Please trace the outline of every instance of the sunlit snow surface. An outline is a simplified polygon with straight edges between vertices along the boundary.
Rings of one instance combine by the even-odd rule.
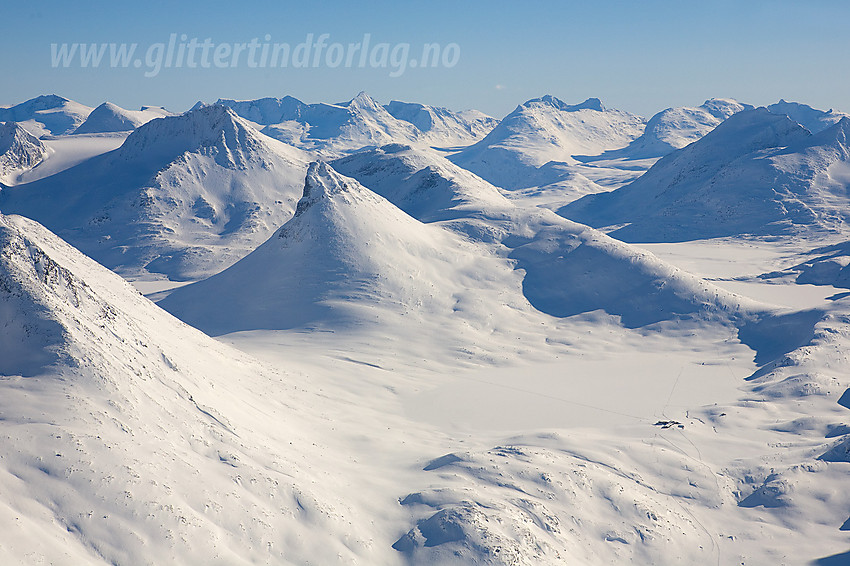
[[[850,237],[843,224],[847,152],[843,116],[785,102],[773,106],[815,134],[727,99],[663,112],[649,121],[605,108],[595,99],[571,106],[549,96],[527,102],[494,130],[484,116],[398,102],[383,107],[362,93],[346,104],[310,105],[282,98],[205,107],[124,133],[71,134],[58,127],[83,123],[93,110],[56,96],[16,106],[47,149],[43,162],[17,175],[0,208],[0,564],[558,565],[563,564],[842,564],[848,552],[850,436]],[[784,182],[782,232],[743,230],[778,210],[747,202],[750,218],[723,217],[719,234],[705,214],[665,242],[646,196],[652,178],[683,183],[693,208],[660,216],[723,208],[700,201],[713,185],[737,197],[771,188],[766,170]],[[29,212],[118,266],[117,249],[134,261],[133,287],[15,210]],[[751,132],[767,124],[775,138],[756,133],[738,157],[704,151],[732,126],[703,137],[730,115]],[[111,187],[129,201],[147,193],[157,204],[137,216],[96,222]],[[584,197],[602,232],[566,219],[572,201]],[[89,124],[109,129],[139,115],[107,106]],[[305,117],[278,128],[277,142],[258,132],[295,108]],[[149,263],[198,247],[209,249],[210,260]],[[480,168],[493,155],[508,151],[517,170]],[[242,223],[231,207],[252,201],[260,210]],[[474,144],[453,155],[438,142]],[[635,237],[632,245],[612,238],[619,229]],[[745,187],[730,182],[742,170]],[[61,196],[61,208],[43,204]]]

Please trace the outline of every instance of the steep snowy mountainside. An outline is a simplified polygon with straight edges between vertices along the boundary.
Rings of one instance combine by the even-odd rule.
[[[106,266],[130,274],[148,271],[179,279],[202,277],[220,270],[249,252],[291,215],[302,188],[307,159],[301,151],[261,135],[224,106],[212,105],[181,115],[153,120],[135,130],[118,149],[88,160],[59,174],[3,191],[0,195],[0,210],[34,218]]]
[[[217,103],[230,107],[238,114],[265,127],[261,130],[267,135],[308,151],[315,151],[326,157],[335,157],[367,147],[376,147],[396,142],[409,143],[418,141],[419,133],[412,124],[395,118],[366,93],[362,92],[349,101],[335,104],[320,103],[306,104],[290,96],[279,99],[268,98],[251,101],[237,101],[221,99]]]
[[[7,108],[0,108],[0,122],[17,122],[28,131],[37,137],[48,135],[58,135],[69,134],[82,124],[91,112],[92,108],[56,95],[43,95]]]
[[[477,110],[469,110],[457,112],[444,108],[415,103],[392,101],[383,107],[395,118],[411,123],[422,133],[421,137],[433,146],[450,147],[466,145],[476,142],[485,136],[498,124],[498,120]]]
[[[560,213],[569,218],[597,227],[628,224],[612,233],[615,237],[629,241],[680,241],[738,234],[775,235],[811,232],[842,232],[847,221],[848,154],[847,135],[850,119],[845,119],[814,136],[786,116],[774,114],[762,108],[735,114],[699,141],[663,158],[637,181],[613,192],[585,197],[561,209]]]
[[[0,123],[0,182],[9,184],[20,174],[33,168],[42,162],[48,153],[46,146],[39,139],[28,132],[15,122]]]
[[[362,464],[352,468],[350,452],[364,441],[333,432],[334,424],[321,411],[347,411],[305,389],[302,376],[279,372],[184,325],[149,302],[124,281],[67,245],[34,222],[18,216],[0,216],[0,309],[5,323],[0,331],[0,412],[0,485],[4,494],[0,512],[6,526],[0,538],[0,559],[5,563],[117,564],[162,563],[294,564],[359,562],[395,564],[390,546],[395,533],[383,523],[398,520],[391,497],[382,516],[362,522],[364,501],[347,485],[352,472],[368,475]],[[382,499],[372,493],[370,505]]]
[[[131,131],[155,118],[172,115],[172,113],[160,107],[143,107],[137,111],[126,110],[110,102],[105,102],[93,110],[82,124],[74,130],[73,134]]]
[[[519,106],[499,123],[485,138],[451,157],[452,161],[496,185],[506,189],[516,189],[549,184],[539,178],[541,168],[551,163],[578,164],[574,156],[599,154],[605,151],[624,147],[643,133],[645,120],[629,113],[605,108],[598,99],[593,98],[576,105],[569,105],[550,95],[530,100]],[[559,179],[546,179],[552,183]]]

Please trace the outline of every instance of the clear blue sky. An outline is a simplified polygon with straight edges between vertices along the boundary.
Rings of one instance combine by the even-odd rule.
[[[573,104],[593,95],[608,105],[648,116],[668,106],[697,105],[709,97],[731,97],[761,106],[783,98],[850,112],[850,36],[845,32],[850,18],[850,1],[652,1],[595,2],[539,1],[520,2],[455,0],[374,2],[313,1],[223,2],[91,2],[82,7],[52,0],[6,5],[0,41],[0,104],[13,104],[43,93],[55,93],[94,106],[107,99],[127,108],[158,104],[180,112],[199,100],[292,95],[307,102],[347,100],[363,89],[383,103],[393,99],[422,102],[458,109],[475,107],[500,118],[524,100],[549,93]],[[150,45],[167,42],[171,33],[211,40],[213,44],[250,42],[254,37],[297,46],[308,35],[330,34],[329,43],[353,44],[371,33],[372,42],[409,43],[411,60],[424,43],[458,44],[461,56],[453,68],[409,68],[396,78],[385,68],[332,68],[321,62],[317,68],[250,68],[243,58],[235,68],[163,68],[155,77],[144,77],[146,68],[81,68],[79,64],[64,68],[51,67],[51,43],[136,42],[142,59]]]

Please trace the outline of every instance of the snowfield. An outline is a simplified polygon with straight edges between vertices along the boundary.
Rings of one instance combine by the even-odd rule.
[[[0,506],[0,564],[197,564],[509,566],[635,564],[829,565],[847,563],[850,525],[850,291],[848,117],[783,100],[764,109],[726,98],[662,111],[649,120],[605,107],[596,98],[572,105],[548,95],[524,103],[502,120],[410,102],[379,103],[363,92],[346,103],[306,103],[290,97],[199,104],[181,115],[152,107],[130,112],[108,102],[94,109],[54,95],[0,108]]]

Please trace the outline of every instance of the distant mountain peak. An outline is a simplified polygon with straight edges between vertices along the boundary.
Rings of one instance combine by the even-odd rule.
[[[522,107],[530,107],[541,103],[549,105],[559,110],[567,112],[573,112],[583,110],[592,110],[601,112],[606,110],[599,98],[589,98],[579,104],[571,105],[566,103],[554,96],[549,94],[530,100],[523,104]]]
[[[383,109],[377,102],[377,101],[364,91],[361,91],[346,105],[350,107],[361,108],[371,110],[376,110]]]
[[[56,108],[66,103],[70,102],[70,100],[55,94],[51,94],[47,95],[41,95],[27,101],[18,106],[27,106],[34,110],[43,110]]]
[[[235,166],[242,164],[249,155],[251,150],[259,144],[259,134],[249,127],[228,107],[218,104],[212,104],[182,114],[148,122],[136,129],[119,149],[119,154],[126,158],[134,158],[153,155],[164,155],[172,157],[177,153],[196,150],[206,147],[217,147],[225,163]]]
[[[798,123],[813,133],[817,133],[829,128],[847,115],[841,112],[837,112],[831,109],[827,111],[818,110],[806,104],[795,102],[790,102],[780,98],[779,102],[767,106],[766,109],[773,113],[787,116],[792,120]]]
[[[73,133],[93,133],[108,132],[129,131],[133,130],[139,125],[138,120],[134,120],[130,113],[124,109],[112,103],[107,101],[95,108],[86,119]]]

